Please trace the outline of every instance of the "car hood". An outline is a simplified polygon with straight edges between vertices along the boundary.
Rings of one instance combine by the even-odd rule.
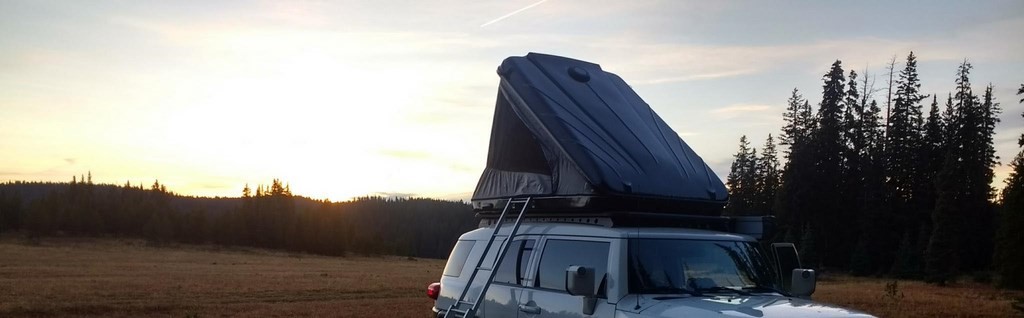
[[[735,296],[683,297],[659,297],[641,296],[640,309],[636,308],[636,298],[628,297],[617,304],[624,317],[760,317],[875,317],[865,313],[797,298],[777,296]]]

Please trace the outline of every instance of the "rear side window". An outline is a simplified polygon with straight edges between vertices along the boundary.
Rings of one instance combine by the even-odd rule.
[[[475,245],[475,241],[465,240],[467,241],[458,241],[450,254],[449,258],[443,273],[444,276],[458,276],[460,275],[470,253]]]
[[[565,280],[565,270],[572,265],[578,265],[595,268],[595,286],[603,286],[601,283],[607,271],[607,265],[609,249],[609,243],[605,242],[558,240],[548,240],[544,247],[538,270],[537,287],[561,291],[566,291]],[[600,289],[598,294],[604,294]]]
[[[526,268],[531,257],[535,240],[517,240],[513,241],[501,263],[498,267],[493,282],[521,285],[525,275]]]

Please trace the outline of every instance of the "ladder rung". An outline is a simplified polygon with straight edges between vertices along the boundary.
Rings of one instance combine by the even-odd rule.
[[[453,308],[448,310],[451,312],[453,312],[458,313],[464,315],[469,311],[467,310],[462,310]]]
[[[475,303],[476,302],[464,301],[458,301],[459,304],[465,304],[474,305]]]
[[[486,267],[480,266],[482,267],[478,267],[475,269],[480,270],[485,270],[489,271],[493,269],[494,268]]]

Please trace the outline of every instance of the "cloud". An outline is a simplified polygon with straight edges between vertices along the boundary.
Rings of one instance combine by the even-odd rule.
[[[772,110],[774,108],[770,105],[756,104],[734,104],[728,106],[714,109],[707,111],[711,114],[717,117],[724,118],[733,118],[746,115],[753,113],[761,113]]]
[[[63,159],[67,164],[72,165],[76,164],[77,160],[76,158],[65,158]]]
[[[652,84],[659,84],[679,82],[708,79],[712,79],[736,76],[754,73],[757,69],[751,68],[742,69],[727,71],[716,72],[685,75],[673,77],[659,78],[637,81],[637,85]]]

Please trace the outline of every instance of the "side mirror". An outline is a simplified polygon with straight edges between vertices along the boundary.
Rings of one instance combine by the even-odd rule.
[[[792,269],[791,287],[790,292],[794,297],[809,298],[816,291],[816,274],[814,270],[808,269]]]
[[[570,295],[579,296],[583,296],[583,307],[582,312],[586,315],[591,315],[595,312],[596,304],[595,273],[594,268],[575,265],[567,267],[565,281],[566,290]]]
[[[596,295],[594,283],[595,279],[595,272],[593,268],[574,265],[568,267],[566,271],[566,290],[570,295],[579,296],[594,296]]]

